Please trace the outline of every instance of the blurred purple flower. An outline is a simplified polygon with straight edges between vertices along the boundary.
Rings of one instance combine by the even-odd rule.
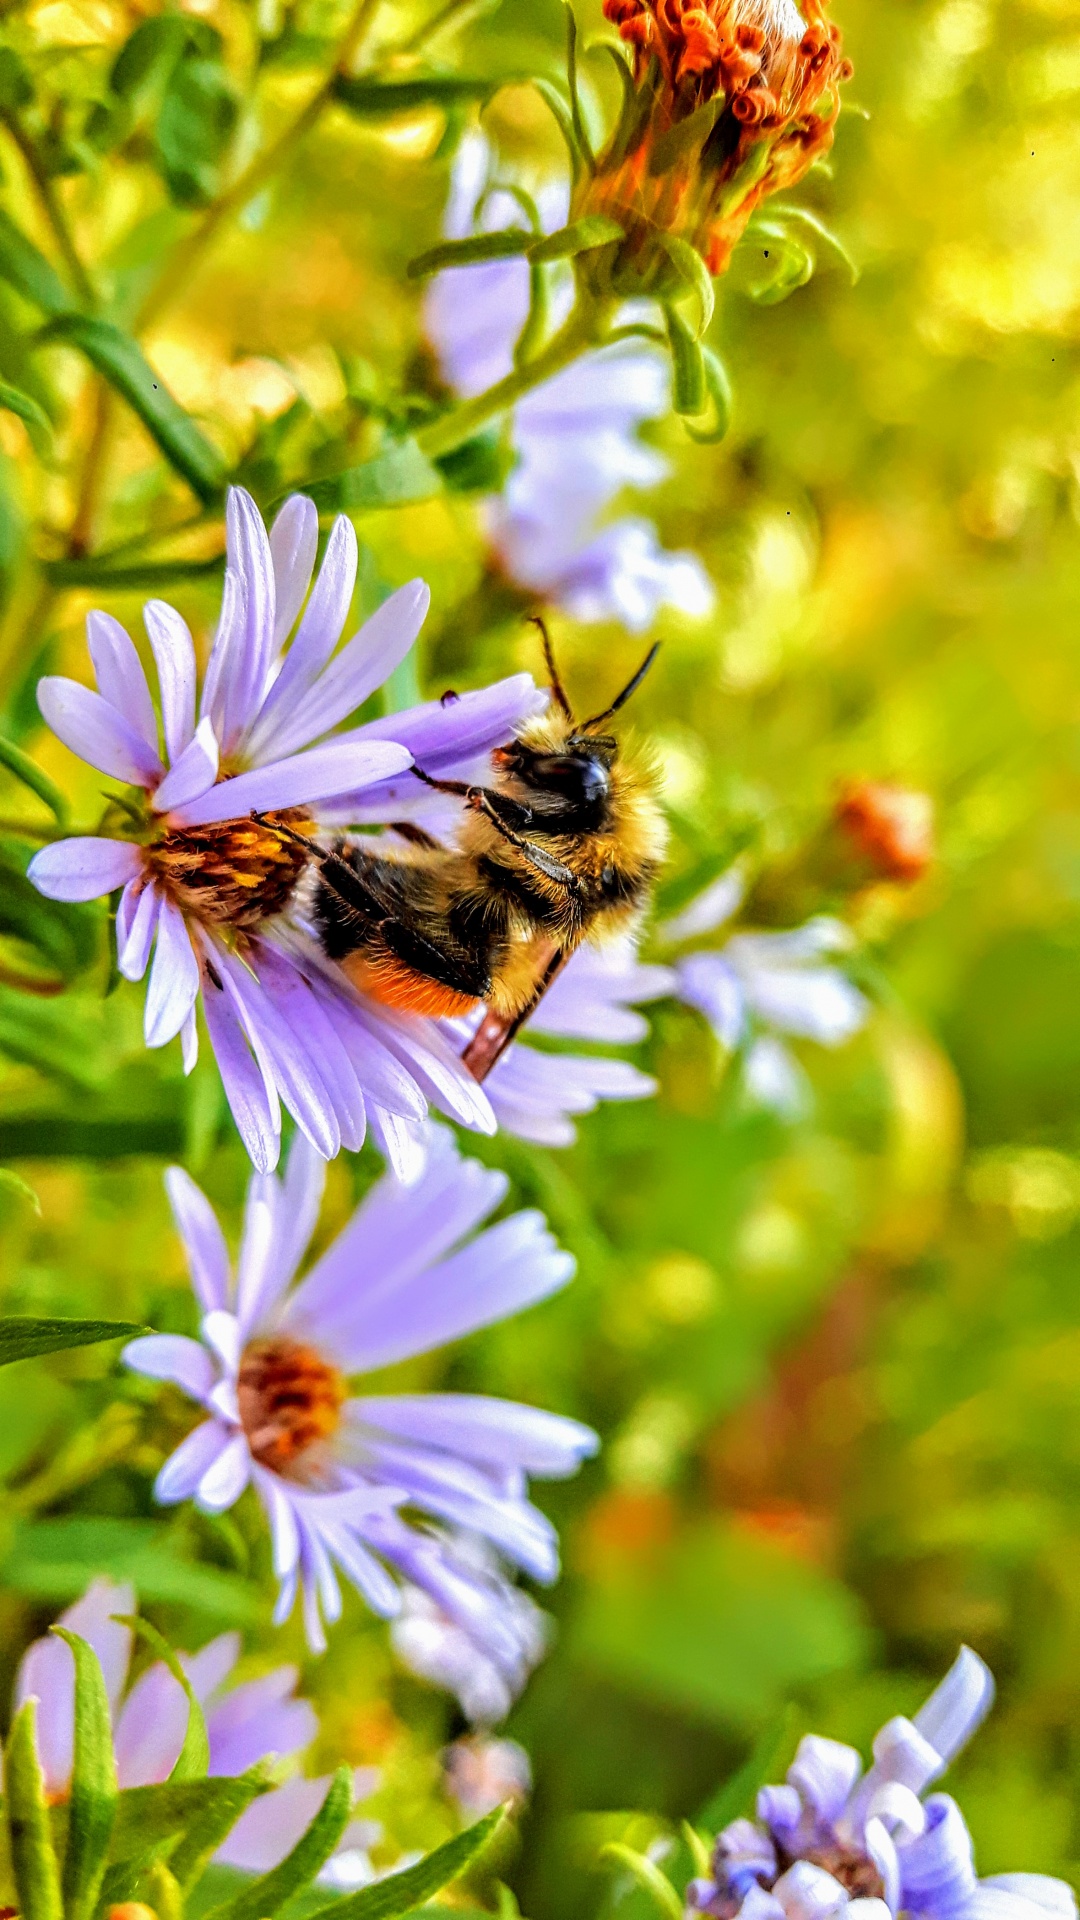
[[[515,464],[498,499],[488,506],[488,532],[499,562],[514,581],[583,621],[616,619],[635,632],[648,628],[664,604],[698,617],[710,612],[715,595],[697,555],[665,551],[651,521],[636,516],[600,526],[601,518],[625,487],[653,488],[669,471],[666,460],[637,437],[642,423],[666,415],[671,400],[667,357],[641,341],[628,341],[590,353],[524,397],[514,409],[511,432]],[[425,321],[446,381],[462,398],[476,395],[511,371],[515,344],[529,312],[530,278],[527,262],[519,258],[448,270],[435,277],[428,292]],[[486,191],[491,154],[483,135],[463,140],[455,164],[445,228],[452,238],[521,221],[521,207],[507,191]],[[559,185],[541,195],[540,212],[546,231],[560,227],[567,217],[568,193]],[[553,318],[563,319],[573,292],[567,278],[554,291]]]
[[[577,1138],[573,1117],[593,1110],[601,1101],[642,1099],[656,1092],[656,1082],[629,1062],[606,1055],[546,1052],[523,1043],[532,1034],[612,1045],[636,1043],[646,1037],[649,1024],[633,1007],[672,994],[676,975],[667,967],[639,963],[635,937],[625,935],[600,948],[584,945],[576,951],[522,1029],[523,1039],[510,1044],[483,1084],[501,1129],[537,1144],[562,1147]],[[477,1014],[444,1024],[460,1045],[471,1038],[483,1015]]]
[[[526,1802],[532,1790],[532,1771],[528,1753],[516,1742],[479,1733],[455,1740],[442,1754],[445,1789],[468,1821],[474,1821],[508,1801],[520,1806]]]
[[[556,1246],[540,1213],[524,1211],[476,1233],[507,1193],[506,1177],[461,1157],[447,1131],[431,1129],[423,1172],[412,1187],[384,1176],[301,1283],[291,1285],[318,1216],[325,1167],[301,1134],[295,1139],[285,1177],[252,1176],[235,1279],[218,1222],[203,1194],[179,1168],[166,1181],[202,1315],[201,1340],[154,1334],[128,1344],[123,1357],[137,1371],[176,1383],[208,1414],[162,1467],[154,1491],[165,1505],[191,1498],[206,1512],[224,1512],[251,1483],[267,1511],[279,1588],[276,1620],[285,1620],[301,1590],[308,1641],[318,1651],[342,1606],[335,1562],[376,1612],[391,1618],[401,1609],[401,1581],[420,1587],[466,1632],[495,1649],[518,1638],[510,1612],[517,1596],[474,1573],[452,1530],[478,1533],[512,1564],[545,1583],[558,1576],[555,1530],[527,1498],[527,1475],[567,1477],[597,1448],[596,1435],[575,1421],[502,1400],[446,1392],[349,1398],[345,1377],[408,1360],[544,1299],[571,1279],[574,1261]],[[395,1509],[406,1504],[451,1531],[403,1520]]]
[[[730,934],[720,947],[692,952],[674,964],[677,997],[704,1014],[726,1050],[744,1049],[743,1072],[747,1090],[757,1103],[796,1116],[806,1105],[807,1091],[803,1073],[783,1042],[784,1038],[807,1038],[829,1047],[841,1045],[864,1025],[870,1012],[867,1000],[838,967],[826,963],[827,957],[851,951],[852,934],[841,922],[822,915],[791,931]],[[703,936],[723,926],[740,907],[745,889],[741,875],[733,867],[702,892],[684,911],[659,930],[669,944]]]
[[[99,1578],[58,1621],[88,1642],[101,1662],[110,1704],[118,1781],[121,1789],[165,1782],[179,1754],[187,1725],[189,1701],[162,1661],[150,1665],[128,1689],[133,1632],[114,1617],[136,1612],[134,1588]],[[181,1662],[205,1715],[210,1751],[210,1775],[237,1776],[267,1756],[296,1757],[314,1740],[319,1726],[311,1703],[295,1697],[297,1668],[284,1665],[245,1683],[227,1684],[241,1652],[239,1635],[226,1632]],[[49,1800],[65,1800],[70,1792],[74,1737],[74,1660],[69,1646],[52,1634],[29,1645],[19,1666],[14,1692],[16,1706],[31,1696],[37,1697],[37,1747]],[[330,1779],[295,1776],[251,1804],[214,1857],[218,1863],[257,1873],[268,1871],[286,1856],[323,1803]],[[335,1884],[355,1884],[371,1876],[366,1850],[381,1834],[372,1821],[353,1821],[345,1832],[326,1876]],[[375,1769],[362,1769],[353,1776],[357,1799],[366,1798],[379,1783]]]
[[[472,1609],[450,1608],[422,1586],[406,1584],[402,1592],[402,1608],[390,1627],[393,1645],[403,1663],[422,1678],[455,1694],[467,1719],[474,1725],[492,1726],[505,1717],[548,1647],[548,1619],[538,1606],[508,1579],[503,1564],[486,1539],[458,1529],[449,1540],[455,1563],[482,1598]]]
[[[367,1123],[391,1161],[430,1102],[465,1126],[493,1131],[491,1108],[432,1022],[395,1017],[355,990],[322,956],[302,916],[306,851],[288,833],[395,817],[400,790],[420,785],[404,773],[417,754],[430,772],[449,772],[499,743],[543,701],[528,675],[335,734],[331,731],[376,691],[412,646],[428,607],[428,589],[418,580],[392,594],[338,653],[334,652],[354,592],[357,540],[349,520],[338,518],[292,645],[282,650],[308,593],[318,541],[318,512],[309,498],[291,496],[268,534],[255,504],[242,489],[231,489],[227,509],[227,562],[221,615],[196,717],[196,661],[192,637],[180,614],[161,601],[148,602],[143,615],[157,666],[165,757],[159,752],[158,722],[145,674],[129,634],[107,614],[90,613],[87,632],[99,693],[66,678],[46,677],[37,689],[41,712],[64,743],[93,766],[143,792],[116,805],[113,835],[62,840],[35,855],[29,877],[49,898],[83,901],[122,888],[116,923],[119,969],[131,981],[144,976],[154,947],[145,1011],[145,1041],[154,1048],[181,1034],[187,1072],[197,1054],[196,1003],[201,993],[206,1023],[233,1115],[254,1165],[265,1172],[277,1164],[283,1104],[322,1156],[361,1145]]]
[[[982,1723],[993,1701],[994,1683],[987,1666],[965,1647],[949,1672],[912,1720],[899,1716],[886,1723],[873,1742],[873,1765],[865,1772],[855,1749],[813,1734],[802,1739],[784,1785],[763,1787],[758,1796],[756,1821],[741,1818],[723,1830],[716,1841],[712,1878],[691,1883],[688,1911],[736,1920],[890,1920],[899,1913],[920,1920],[1076,1920],[1076,1898],[1065,1882],[1036,1874],[1005,1874],[977,1880],[971,1838],[957,1803],[945,1793],[921,1797]]]

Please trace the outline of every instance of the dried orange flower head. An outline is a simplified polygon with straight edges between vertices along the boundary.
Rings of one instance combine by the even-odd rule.
[[[927,793],[884,783],[861,782],[848,787],[837,803],[834,818],[850,848],[875,878],[909,884],[921,878],[931,864],[935,853],[933,804]]]
[[[604,0],[604,12],[632,53],[634,93],[594,176],[579,191],[577,211],[601,211],[621,222],[628,236],[613,281],[614,292],[657,291],[662,251],[654,245],[657,231],[687,240],[699,251],[712,275],[722,272],[755,207],[770,193],[791,187],[830,145],[839,108],[838,85],[850,76],[851,66],[842,56],[839,30],[825,16],[821,0],[806,0],[801,12],[791,0]]]

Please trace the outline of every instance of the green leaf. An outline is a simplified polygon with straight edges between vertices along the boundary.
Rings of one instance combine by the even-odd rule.
[[[696,336],[699,341],[708,329],[715,307],[715,294],[712,280],[704,261],[695,248],[678,236],[660,233],[660,241],[684,283],[697,295],[699,318]]]
[[[702,1810],[696,1824],[711,1833],[718,1833],[733,1820],[749,1812],[753,1808],[759,1788],[777,1778],[780,1763],[790,1746],[795,1718],[794,1709],[789,1705],[763,1728],[746,1759],[733,1775],[716,1790]]]
[[[529,229],[510,227],[441,243],[409,261],[406,272],[410,278],[423,278],[447,268],[530,253],[535,237]]]
[[[730,380],[722,361],[709,347],[703,345],[701,349],[710,414],[703,425],[687,418],[684,423],[688,436],[695,441],[704,444],[714,444],[724,438],[729,430],[733,397]]]
[[[555,119],[566,145],[570,159],[573,179],[577,179],[582,169],[583,158],[578,142],[570,107],[557,87],[551,82],[539,76],[530,76],[532,87],[539,93]]]
[[[20,1316],[0,1317],[0,1367],[51,1352],[61,1351],[114,1339],[132,1337],[152,1330],[136,1323]]]
[[[334,98],[350,111],[365,117],[381,118],[431,105],[447,108],[473,101],[485,101],[502,87],[527,77],[508,73],[500,76],[479,76],[436,74],[415,76],[397,81],[339,75],[334,82]]]
[[[107,1574],[116,1581],[132,1581],[144,1601],[181,1604],[237,1624],[259,1622],[265,1615],[264,1599],[256,1587],[233,1574],[187,1559],[156,1521],[73,1515],[20,1525],[2,1570],[4,1582],[16,1591],[51,1601],[76,1598],[95,1574]]]
[[[187,42],[186,24],[180,15],[165,13],[141,21],[127,39],[116,58],[110,76],[110,85],[114,94],[138,108],[159,93],[166,77],[180,57]]]
[[[74,1761],[69,1806],[68,1833],[62,1884],[65,1920],[90,1920],[105,1872],[109,1843],[117,1811],[117,1781],[109,1702],[100,1661],[94,1649],[79,1635],[58,1625],[50,1630],[70,1647],[75,1663],[74,1730]]]
[[[206,1778],[209,1766],[210,1752],[206,1726],[201,1705],[175,1652],[163,1635],[150,1623],[140,1616],[117,1616],[155,1651],[182,1689],[188,1700],[188,1719],[182,1746],[169,1776],[169,1782],[181,1782]]]
[[[670,127],[649,146],[648,169],[651,175],[658,176],[668,171],[686,151],[703,148],[726,104],[726,96],[721,92]]]
[[[673,406],[677,414],[694,416],[702,413],[706,404],[707,388],[704,359],[702,349],[693,331],[674,307],[669,305],[664,307],[673,372]]]
[[[197,1785],[205,1794],[212,1790],[204,1801],[202,1811],[186,1825],[182,1838],[170,1857],[170,1868],[185,1895],[199,1878],[216,1851],[254,1799],[271,1788],[274,1782],[267,1764],[263,1761],[243,1775],[233,1778],[213,1778]]]
[[[15,1713],[4,1753],[4,1803],[13,1873],[20,1912],[28,1920],[61,1920],[62,1910],[58,1867],[52,1841],[42,1770],[37,1756],[36,1737],[37,1699],[31,1698]]]
[[[578,31],[575,13],[568,0],[564,0],[566,19],[566,50],[568,87],[570,102],[571,122],[575,139],[584,164],[592,174],[596,172],[596,161],[582,111],[579,91],[577,65],[577,43]]]
[[[537,264],[568,257],[621,240],[626,236],[620,223],[605,215],[596,214],[583,217],[533,243],[527,250],[530,261]]]
[[[310,1884],[336,1848],[349,1820],[353,1797],[351,1768],[342,1765],[336,1772],[320,1810],[292,1850],[276,1868],[248,1885],[232,1899],[212,1909],[206,1920],[271,1920],[291,1896]]]
[[[322,511],[358,512],[407,504],[432,497],[442,490],[442,480],[438,470],[411,437],[388,443],[379,453],[364,463],[306,486],[304,490]]]
[[[73,304],[72,299],[49,261],[4,211],[0,209],[0,275],[41,312],[52,318],[71,311]]]
[[[66,826],[68,817],[66,800],[60,790],[44,771],[19,747],[0,736],[0,763],[44,802],[61,826]],[[2,398],[2,388],[0,388],[0,404],[4,404]]]
[[[40,1218],[42,1213],[40,1199],[32,1187],[10,1168],[0,1167],[0,1192],[6,1191],[12,1193],[25,1200]]]
[[[140,1859],[166,1841],[183,1836],[171,1858],[172,1871],[183,1880],[176,1864],[183,1848],[193,1857],[191,1842],[201,1849],[211,1825],[219,1836],[212,1851],[252,1801],[273,1786],[272,1772],[265,1761],[240,1776],[214,1776],[197,1781],[172,1782],[120,1790],[110,1852],[111,1861],[122,1865]]]
[[[62,588],[93,587],[106,592],[136,591],[158,593],[179,581],[206,578],[222,573],[224,569],[224,554],[203,560],[171,560],[116,566],[104,559],[44,561],[42,570],[49,583]]]
[[[601,1849],[601,1859],[610,1860],[630,1871],[643,1890],[650,1895],[657,1909],[670,1920],[683,1920],[683,1903],[672,1885],[656,1863],[647,1856],[620,1842],[610,1842]]]
[[[222,164],[236,125],[238,105],[224,65],[221,36],[201,20],[200,44],[190,41],[169,75],[155,125],[155,150],[160,168],[174,203],[185,207],[206,205],[218,191]]]
[[[839,237],[811,210],[794,204],[772,201],[769,205],[769,217],[779,222],[797,221],[803,224],[832,250],[850,273],[852,286],[860,279],[860,269]]]
[[[12,113],[30,104],[34,97],[34,84],[29,70],[17,53],[11,47],[2,47],[0,51],[0,108]]]
[[[446,1842],[413,1866],[319,1909],[312,1920],[398,1920],[460,1876],[482,1852],[502,1820],[504,1809],[500,1807],[457,1836]]]
[[[444,454],[436,457],[435,464],[449,489],[456,492],[499,492],[514,464],[514,454],[500,423],[496,423]]]
[[[30,430],[30,436],[38,454],[48,454],[52,445],[52,425],[47,414],[34,398],[17,387],[0,380],[0,407],[22,419]]]
[[[208,503],[218,497],[224,484],[226,470],[222,455],[170,393],[145,358],[136,342],[111,322],[74,312],[59,316],[49,326],[43,338],[77,347],[132,408],[174,468],[184,477],[200,499]]]
[[[765,305],[779,304],[812,277],[816,262],[812,249],[793,236],[780,224],[763,221],[758,224],[757,233],[773,242],[768,250],[770,264],[767,272],[751,283],[747,289],[750,298],[758,304]]]

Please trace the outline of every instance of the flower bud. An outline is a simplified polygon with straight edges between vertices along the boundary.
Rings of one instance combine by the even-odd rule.
[[[910,884],[921,878],[935,857],[933,803],[926,793],[889,784],[866,781],[849,786],[837,802],[833,818],[848,847],[873,879]]]
[[[791,0],[604,0],[604,12],[632,53],[633,89],[615,134],[576,196],[575,215],[601,212],[619,221],[627,236],[608,271],[610,290],[620,295],[669,292],[672,265],[656,233],[677,237],[695,246],[713,276],[724,271],[753,211],[768,194],[792,187],[831,144],[839,106],[838,85],[850,76],[850,64],[842,57],[839,31],[825,16],[822,0],[804,0],[801,12]]]

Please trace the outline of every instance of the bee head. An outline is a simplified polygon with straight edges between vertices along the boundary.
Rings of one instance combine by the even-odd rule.
[[[492,755],[497,766],[516,779],[537,811],[573,815],[581,830],[599,826],[605,816],[612,783],[612,769],[619,753],[616,738],[594,730],[625,705],[653,663],[659,648],[654,645],[637,671],[607,708],[583,721],[576,720],[560,678],[545,624],[537,618],[552,686],[552,704],[546,713],[523,727],[515,739]]]

